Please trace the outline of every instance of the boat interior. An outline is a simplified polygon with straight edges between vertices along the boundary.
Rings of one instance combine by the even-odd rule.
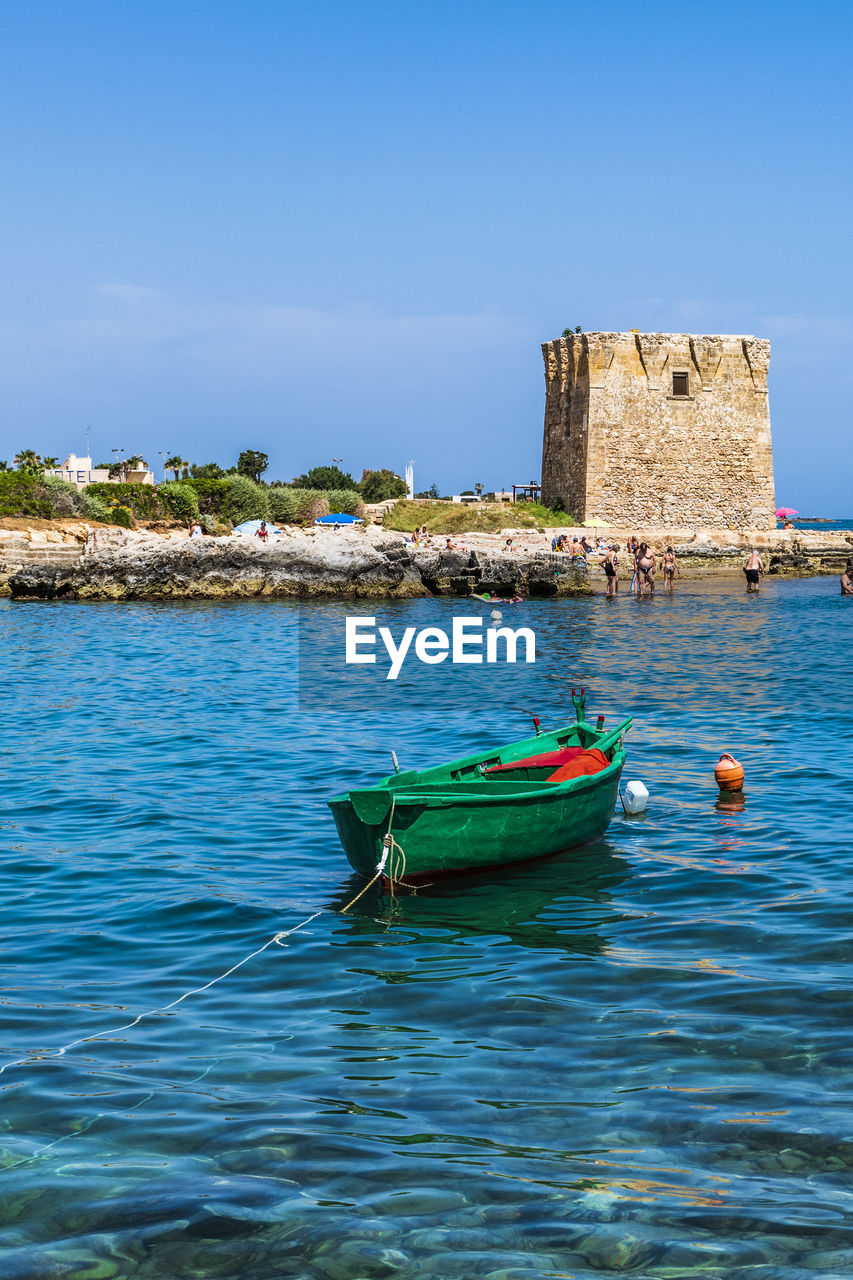
[[[416,791],[421,795],[432,795],[447,791],[450,782],[454,794],[521,794],[539,789],[549,781],[555,786],[568,779],[552,776],[594,749],[604,754],[607,764],[611,763],[631,723],[628,719],[607,733],[600,732],[585,722],[576,722],[563,729],[531,738],[491,752],[454,761],[424,770],[412,770],[389,776],[382,785],[394,790]]]

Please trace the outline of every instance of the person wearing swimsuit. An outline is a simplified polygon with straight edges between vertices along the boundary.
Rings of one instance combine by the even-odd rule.
[[[629,590],[633,593],[637,590],[638,573],[636,563],[637,557],[639,550],[639,544],[635,535],[631,535],[626,545],[626,550],[632,565],[632,575]]]
[[[671,593],[673,591],[674,575],[681,576],[680,571],[675,554],[672,547],[668,546],[664,555],[662,567],[663,568],[665,585]]]
[[[617,553],[619,549],[619,544],[614,544],[612,548],[607,551],[603,564],[604,571],[607,579],[607,584],[606,595],[613,596],[618,593],[618,558]]]
[[[655,555],[646,542],[641,542],[639,549],[636,562],[638,584],[637,589],[638,595],[643,596],[645,585],[649,586],[649,592],[653,597],[655,588],[654,574],[656,566]]]
[[[765,567],[763,561],[757,548],[752,548],[744,569],[747,584],[746,589],[748,593],[759,591],[759,579],[765,575]]]

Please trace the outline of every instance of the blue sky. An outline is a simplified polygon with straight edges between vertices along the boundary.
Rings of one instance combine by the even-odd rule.
[[[849,56],[853,10],[842,4],[573,5],[557,3],[273,3],[268,0],[3,3],[0,8],[3,197],[0,201],[0,458],[27,446],[52,455],[84,450],[88,424],[97,461],[118,447],[159,462],[158,450],[230,464],[244,446],[268,452],[271,476],[286,478],[338,456],[349,471],[415,462],[416,487],[500,486],[539,477],[544,389],[539,345],[566,327],[749,333],[769,338],[777,500],[807,513],[850,515],[851,316]]]

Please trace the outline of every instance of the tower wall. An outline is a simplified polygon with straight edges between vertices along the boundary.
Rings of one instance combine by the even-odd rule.
[[[550,505],[558,499],[578,518],[612,525],[697,526],[775,528],[771,439],[767,386],[770,343],[753,337],[599,332],[574,335],[544,344],[546,399],[542,476],[543,500]]]

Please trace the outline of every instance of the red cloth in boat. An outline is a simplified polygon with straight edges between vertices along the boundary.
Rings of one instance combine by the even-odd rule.
[[[582,752],[574,759],[557,770],[548,777],[547,781],[553,781],[557,782],[580,776],[591,775],[606,769],[610,763],[604,753],[596,748]]]
[[[557,768],[573,760],[584,752],[582,747],[571,746],[529,757],[514,762],[496,765],[484,770],[484,774],[493,774],[521,768],[538,767],[542,768],[546,767]]]

